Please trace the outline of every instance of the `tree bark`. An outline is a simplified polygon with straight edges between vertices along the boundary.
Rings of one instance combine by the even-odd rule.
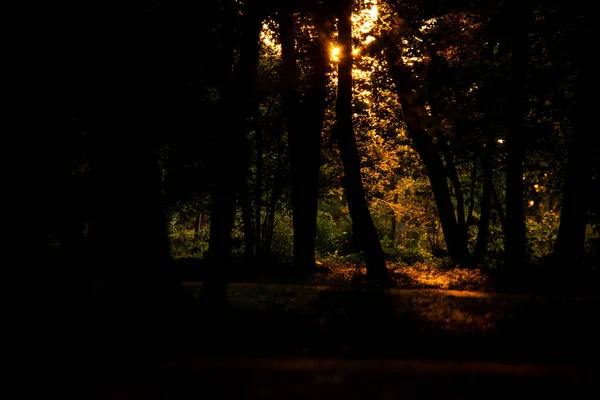
[[[244,236],[244,245],[246,258],[251,258],[255,253],[255,229],[252,222],[252,209],[249,195],[248,182],[243,182],[240,192],[239,200],[242,216]]]
[[[362,182],[360,168],[360,159],[353,128],[352,115],[352,45],[351,24],[352,0],[345,0],[341,2],[338,24],[338,36],[341,49],[340,59],[338,67],[338,88],[336,106],[336,125],[335,132],[340,150],[344,171],[344,187],[352,222],[353,233],[359,241],[359,247],[364,251],[367,264],[367,277],[371,280],[385,280],[389,278],[383,251],[369,211]]]
[[[489,225],[491,212],[491,189],[489,183],[485,181],[481,197],[480,205],[481,213],[479,222],[475,248],[473,254],[474,262],[476,265],[482,263],[487,251],[489,235]]]
[[[320,142],[325,110],[327,59],[327,36],[321,19],[317,21],[319,35],[313,49],[315,58],[310,88],[302,100],[300,95],[297,62],[297,55],[295,47],[295,30],[292,11],[283,9],[279,16],[283,66],[283,98],[289,136],[290,165],[291,169],[293,225],[294,234],[293,245],[294,263],[301,268],[310,269],[315,268],[315,253],[317,220],[318,183],[320,160]]]
[[[592,78],[586,50],[579,50],[578,58],[579,72],[577,79],[576,96],[573,130],[573,138],[569,149],[559,230],[552,256],[555,265],[578,265],[583,258],[588,211],[591,205],[589,199],[592,194],[594,165],[600,158],[600,149],[598,135],[589,132],[592,126],[592,117],[593,113],[590,100],[593,95],[590,83]],[[597,169],[596,174],[600,173]]]
[[[457,172],[452,153],[443,135],[439,131],[436,136],[446,163],[446,169],[448,177],[452,183],[457,204],[456,209],[456,218],[459,231],[463,237],[462,240],[466,241],[466,229],[465,218],[464,197],[459,177]]]
[[[512,52],[510,63],[510,75],[508,104],[506,108],[508,133],[506,142],[507,156],[506,179],[506,224],[505,247],[505,267],[513,269],[523,264],[526,260],[526,234],[523,199],[524,189],[523,179],[525,156],[525,137],[526,133],[525,120],[526,95],[527,43],[527,32],[528,14],[527,7],[516,1],[512,0],[509,5],[510,15],[510,37]]]
[[[250,111],[258,60],[259,40],[262,18],[259,6],[251,2],[246,5],[242,26],[242,35],[239,61],[235,68],[234,76],[219,105],[218,115],[219,121],[223,126],[216,139],[216,147],[224,153],[216,154],[212,164],[215,175],[212,198],[212,209],[208,257],[210,266],[203,288],[203,298],[216,305],[225,303],[227,280],[226,276],[231,247],[231,233],[236,209],[237,197],[247,172],[247,152],[244,147],[247,129],[247,121]],[[233,111],[238,115],[230,115]]]
[[[476,192],[477,174],[477,156],[474,154],[471,172],[471,177],[470,198],[470,202],[469,207],[466,218],[466,222],[467,228],[470,224],[473,219],[473,215],[475,207],[475,196]]]

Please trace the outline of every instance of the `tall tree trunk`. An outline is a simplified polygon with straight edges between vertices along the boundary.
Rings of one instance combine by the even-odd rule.
[[[571,265],[580,263],[584,255],[585,235],[588,211],[590,207],[589,198],[592,193],[594,169],[594,165],[600,158],[600,149],[598,135],[589,132],[592,126],[592,117],[593,113],[590,100],[593,94],[590,83],[592,78],[586,50],[580,50],[577,59],[579,66],[579,73],[577,78],[576,99],[574,115],[573,138],[569,149],[559,230],[553,253],[553,260],[556,265]],[[578,40],[584,40],[581,36]],[[597,169],[596,174],[600,173]]]
[[[526,261],[526,233],[523,202],[524,188],[523,180],[525,156],[525,137],[526,133],[525,120],[526,94],[527,44],[527,26],[529,13],[526,6],[515,0],[511,0],[509,7],[510,13],[510,37],[512,52],[510,63],[510,70],[509,95],[507,107],[507,121],[508,133],[506,142],[507,156],[506,179],[506,221],[505,254],[505,266],[510,269],[520,266]]]
[[[297,55],[295,45],[295,37],[296,29],[294,25],[293,11],[284,8],[279,14],[280,39],[282,47],[283,97],[286,125],[289,136],[289,150],[291,177],[292,199],[293,237],[293,255],[295,263],[302,267],[312,267],[314,263],[314,253],[311,258],[310,250],[307,246],[310,234],[307,224],[308,213],[304,176],[307,172],[304,164],[306,145],[301,124],[301,102],[299,90],[299,72],[297,66]]]
[[[310,86],[304,98],[304,148],[303,168],[304,172],[302,176],[305,209],[305,240],[300,254],[296,260],[301,264],[313,269],[315,262],[315,252],[317,232],[317,224],[320,160],[321,139],[325,115],[329,62],[329,56],[327,44],[330,40],[329,30],[327,26],[327,16],[319,14],[316,18],[315,23],[318,31],[318,35],[311,49],[314,56],[313,70],[310,79]]]
[[[216,139],[217,148],[224,153],[216,155],[213,161],[213,168],[215,179],[213,188],[209,248],[210,267],[203,288],[203,295],[206,300],[217,305],[225,302],[227,282],[226,274],[231,247],[231,233],[236,209],[237,197],[247,172],[247,152],[244,147],[247,128],[247,119],[250,113],[258,60],[259,40],[262,18],[259,6],[250,1],[245,8],[242,26],[242,38],[239,61],[236,66],[233,79],[223,96],[218,112],[218,123],[224,125]]]
[[[319,35],[313,48],[315,58],[309,90],[301,103],[298,83],[297,54],[295,48],[295,29],[292,11],[282,10],[279,16],[282,51],[284,84],[283,97],[290,143],[289,150],[291,169],[293,224],[294,235],[293,244],[294,261],[296,265],[306,269],[312,269],[315,265],[315,254],[317,218],[318,184],[320,161],[320,142],[325,110],[327,55],[326,43],[328,38],[322,20],[317,21]]]
[[[364,251],[367,264],[367,277],[371,280],[385,280],[389,278],[383,251],[369,211],[361,178],[360,161],[352,121],[352,41],[351,28],[352,0],[342,0],[338,22],[338,36],[341,49],[340,59],[338,67],[338,89],[336,105],[336,127],[335,131],[340,150],[344,171],[344,187],[352,222],[353,235],[359,240],[359,247]]]

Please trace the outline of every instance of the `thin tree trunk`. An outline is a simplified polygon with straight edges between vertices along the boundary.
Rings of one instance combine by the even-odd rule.
[[[254,241],[256,249],[255,254],[258,255],[261,251],[262,247],[261,224],[261,212],[263,176],[263,158],[264,150],[263,131],[258,122],[259,113],[257,109],[256,116],[257,120],[255,132],[256,136],[256,176],[254,220],[255,222],[254,227],[255,237]]]
[[[351,24],[352,0],[346,0],[341,2],[338,24],[338,36],[341,49],[341,55],[338,67],[338,89],[336,105],[336,126],[335,130],[344,169],[344,188],[353,225],[353,233],[359,240],[359,248],[364,249],[367,265],[367,277],[371,280],[385,280],[389,279],[383,251],[369,211],[361,178],[360,167],[360,159],[353,128],[352,115],[352,45]]]
[[[476,243],[474,251],[474,262],[476,265],[482,263],[487,252],[489,233],[489,225],[491,212],[490,211],[491,194],[490,185],[485,181],[480,202],[481,213],[478,228]]]
[[[503,208],[493,181],[493,173],[491,165],[490,166],[488,162],[485,155],[479,150],[478,155],[482,164],[482,168],[484,173],[485,182],[488,186],[495,208],[497,214],[500,220],[501,225],[505,238],[506,236],[506,217]],[[488,141],[493,143],[493,139]]]
[[[456,208],[456,218],[459,231],[464,238],[466,243],[466,227],[465,220],[464,197],[452,153],[445,139],[439,131],[436,136],[446,163],[446,167],[447,175],[453,186],[457,205]]]
[[[242,185],[240,193],[239,200],[242,216],[244,236],[245,250],[245,256],[250,259],[255,253],[255,231],[254,227],[252,223],[252,208],[248,191],[248,183],[246,182]]]
[[[470,200],[470,203],[466,219],[466,224],[468,227],[473,219],[473,215],[475,207],[475,198],[477,178],[477,158],[476,154],[473,158],[471,174]]]
[[[194,238],[195,240],[198,236],[199,231],[201,227],[200,225],[201,223],[202,210],[198,210],[200,211],[196,211],[196,214],[194,222]]]
[[[391,239],[393,245],[395,246],[397,242],[397,232],[396,234],[397,226],[397,219],[395,211],[396,210],[392,210],[391,225],[391,235],[390,239]],[[394,194],[394,204],[397,204],[398,200],[398,194]]]
[[[506,179],[506,211],[505,266],[512,270],[526,262],[526,234],[523,199],[524,189],[523,179],[525,156],[525,137],[526,133],[525,122],[526,92],[527,45],[527,31],[528,15],[527,6],[513,0],[510,4],[511,33],[512,54],[510,62],[510,68],[509,97],[507,107],[507,121],[508,133],[506,142],[507,156]]]

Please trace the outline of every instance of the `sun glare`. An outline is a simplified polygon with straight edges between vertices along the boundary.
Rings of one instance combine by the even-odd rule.
[[[352,20],[354,29],[362,34],[368,34],[374,27],[377,21],[378,17],[378,8],[376,2],[370,3],[370,7],[363,10],[357,14],[352,14]]]
[[[338,62],[339,61],[339,57],[341,52],[341,48],[338,46],[332,46],[331,49],[330,54],[331,52],[331,57],[334,62]]]

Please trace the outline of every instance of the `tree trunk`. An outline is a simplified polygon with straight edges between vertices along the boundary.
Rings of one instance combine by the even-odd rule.
[[[391,76],[393,80],[408,130],[409,136],[426,169],[433,193],[439,215],[445,242],[451,259],[453,263],[465,267],[471,266],[471,257],[467,245],[466,238],[457,221],[447,181],[446,172],[441,158],[431,136],[424,130],[421,116],[424,112],[423,105],[416,99],[411,86],[411,75],[403,70],[402,66],[397,65],[397,61],[400,56],[394,44],[390,43],[386,48],[386,56]]]
[[[255,230],[252,221],[252,209],[248,189],[248,183],[246,182],[242,185],[239,197],[239,201],[242,215],[244,236],[244,240],[245,254],[246,258],[251,258],[255,253]]]
[[[371,280],[385,280],[389,278],[383,251],[369,211],[361,178],[360,161],[352,121],[352,47],[351,24],[352,0],[345,0],[341,3],[338,24],[338,34],[341,51],[338,69],[338,89],[336,105],[336,125],[335,132],[340,150],[344,171],[344,187],[352,222],[353,233],[359,241],[359,247],[364,251],[367,264],[367,277]]]
[[[523,264],[526,260],[526,234],[523,199],[524,189],[523,179],[525,156],[525,137],[526,133],[525,122],[526,93],[527,45],[527,32],[528,14],[527,7],[516,1],[512,0],[509,7],[511,24],[510,28],[512,51],[510,67],[509,97],[507,107],[507,121],[508,133],[506,143],[507,158],[506,177],[506,223],[505,246],[505,267],[513,269]]]
[[[474,154],[471,172],[470,202],[469,207],[467,214],[466,221],[466,227],[471,226],[473,219],[473,215],[475,207],[475,196],[476,192],[477,174],[477,156]]]
[[[559,230],[552,257],[555,265],[576,265],[580,263],[584,256],[585,235],[588,211],[590,207],[589,197],[592,193],[594,169],[594,165],[600,158],[600,149],[598,135],[589,132],[592,126],[592,117],[593,113],[590,100],[593,96],[590,83],[592,78],[587,53],[581,50],[578,55],[579,71],[577,82],[573,130],[574,135],[569,149]],[[596,174],[600,173],[597,169]]]
[[[257,255],[262,251],[261,218],[262,193],[263,177],[263,161],[264,150],[263,131],[258,122],[259,114],[258,106],[257,109],[256,116],[257,120],[255,125],[256,143],[256,182],[255,191],[254,230],[255,236],[254,240],[255,246],[255,254]]]
[[[312,270],[315,266],[315,254],[317,219],[318,184],[320,161],[320,141],[324,117],[325,106],[327,61],[327,50],[325,44],[328,38],[322,22],[316,21],[319,28],[319,36],[314,45],[315,59],[311,80],[311,86],[303,101],[300,99],[296,49],[294,41],[295,33],[293,14],[287,10],[282,10],[279,17],[283,65],[283,98],[288,130],[292,188],[293,228],[294,232],[293,247],[294,261],[297,266]]]
[[[487,184],[495,207],[495,210],[500,220],[501,225],[504,236],[506,237],[506,219],[504,211],[493,181],[493,174],[492,167],[487,159],[487,155],[484,155],[483,151],[479,150],[478,155],[482,164],[482,169],[484,174],[485,184]],[[493,146],[494,140],[492,138],[488,140],[488,151],[492,152],[491,151],[491,146]]]
[[[489,229],[491,201],[491,194],[490,185],[485,181],[480,203],[481,213],[478,228],[476,243],[473,256],[475,265],[479,264],[483,262],[487,250],[489,234]]]
[[[471,267],[471,256],[467,246],[466,237],[457,222],[445,173],[444,166],[431,137],[423,131],[417,129],[413,126],[410,133],[414,146],[425,166],[433,192],[440,219],[445,240],[452,262],[463,267]]]
[[[391,223],[391,232],[390,237],[391,241],[395,248],[397,241],[397,219],[395,210],[392,210]],[[398,200],[398,194],[394,194],[394,204],[397,204]]]
[[[239,61],[236,67],[232,81],[219,105],[218,116],[220,124],[224,125],[217,135],[216,142],[217,150],[224,152],[217,155],[213,161],[213,169],[215,176],[212,199],[212,209],[208,257],[210,265],[203,289],[203,295],[206,300],[217,305],[225,302],[227,282],[226,274],[231,247],[231,234],[236,208],[237,196],[246,176],[248,154],[244,147],[247,128],[247,118],[250,112],[258,61],[259,40],[262,18],[257,5],[252,2],[246,6],[242,27],[242,38]],[[230,115],[233,111],[238,115]]]
[[[456,209],[456,217],[458,228],[463,240],[466,242],[467,238],[465,219],[464,197],[459,177],[457,172],[452,153],[443,135],[439,131],[436,136],[446,163],[446,169],[448,177],[452,183],[457,204]]]

